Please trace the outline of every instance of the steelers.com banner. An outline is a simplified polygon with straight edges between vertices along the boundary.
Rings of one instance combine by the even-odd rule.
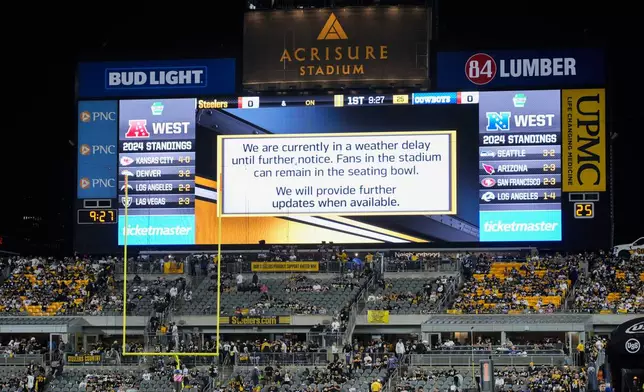
[[[564,192],[605,192],[606,188],[608,172],[607,165],[607,146],[605,89],[576,89],[576,90],[562,90],[562,129],[564,137],[563,153],[564,175],[562,187]]]
[[[362,7],[358,8],[297,10],[276,12],[246,12],[244,27],[243,80],[244,86],[259,90],[270,87],[285,88],[321,85],[327,87],[342,85],[349,86],[361,86],[396,83],[400,86],[428,85],[429,32],[428,9],[419,7],[379,8]]]

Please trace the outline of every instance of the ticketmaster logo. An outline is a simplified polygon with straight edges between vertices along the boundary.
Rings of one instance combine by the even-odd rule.
[[[128,226],[127,231],[127,236],[175,236],[179,235],[182,236],[189,235],[192,230],[192,227],[180,226],[178,225],[174,227],[165,227],[143,226],[137,225],[135,226]],[[125,236],[125,228],[123,232]]]
[[[543,221],[534,223],[520,223],[516,222],[506,223],[500,220],[496,221],[489,221],[484,223],[484,230],[487,232],[530,232],[549,231],[553,231],[557,229],[559,223],[555,223]]]
[[[125,225],[125,217],[121,213],[118,223],[118,241],[119,245],[124,245],[127,239],[127,244],[135,246],[140,245],[144,246],[151,245],[195,245],[195,219],[194,215],[136,215],[128,216],[127,229]]]
[[[480,227],[480,241],[485,242],[508,242],[553,241],[559,241],[562,239],[561,220],[561,210],[531,210],[529,211],[480,211],[479,215]]]

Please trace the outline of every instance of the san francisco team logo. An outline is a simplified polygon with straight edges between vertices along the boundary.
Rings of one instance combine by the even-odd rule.
[[[483,179],[482,178],[481,185],[484,187],[488,188],[492,187],[496,185],[496,182],[494,178],[488,177]]]

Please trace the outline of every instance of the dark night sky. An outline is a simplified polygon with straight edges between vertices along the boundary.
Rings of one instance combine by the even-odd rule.
[[[0,209],[0,234],[6,233],[16,216],[40,212],[49,221],[49,236],[60,237],[70,229],[72,199],[75,189],[75,149],[67,142],[74,139],[75,127],[74,86],[74,65],[81,58],[106,59],[196,57],[235,57],[241,54],[243,0],[213,2],[220,7],[199,6],[181,11],[174,5],[166,10],[137,10],[114,3],[95,10],[83,7],[65,14],[66,21],[50,15],[64,12],[57,9],[39,9],[37,14],[16,12],[26,19],[18,24],[25,31],[4,31],[4,118],[9,119],[0,147],[5,162],[3,170],[4,200]],[[615,142],[616,242],[627,242],[644,235],[644,210],[640,191],[644,176],[642,154],[637,154],[642,131],[635,119],[640,73],[633,68],[643,60],[636,59],[639,42],[634,38],[640,35],[635,26],[634,13],[624,9],[611,9],[601,2],[595,5],[580,1],[499,2],[443,1],[439,9],[438,38],[444,42],[455,41],[474,48],[504,47],[517,49],[548,45],[564,47],[597,42],[607,44],[610,71],[609,98],[612,107],[609,130],[620,134]]]

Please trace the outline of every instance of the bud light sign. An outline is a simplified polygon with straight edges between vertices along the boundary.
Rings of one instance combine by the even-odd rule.
[[[488,51],[466,52],[438,52],[437,57],[437,88],[443,90],[450,90],[480,88],[552,87],[600,86],[605,83],[604,52],[599,49],[567,49],[569,50],[523,51]]]
[[[173,96],[216,95],[234,94],[235,90],[235,59],[202,59],[200,60],[180,60],[127,62],[80,63],[78,69],[78,98],[118,97],[122,98],[148,96],[168,97]]]

